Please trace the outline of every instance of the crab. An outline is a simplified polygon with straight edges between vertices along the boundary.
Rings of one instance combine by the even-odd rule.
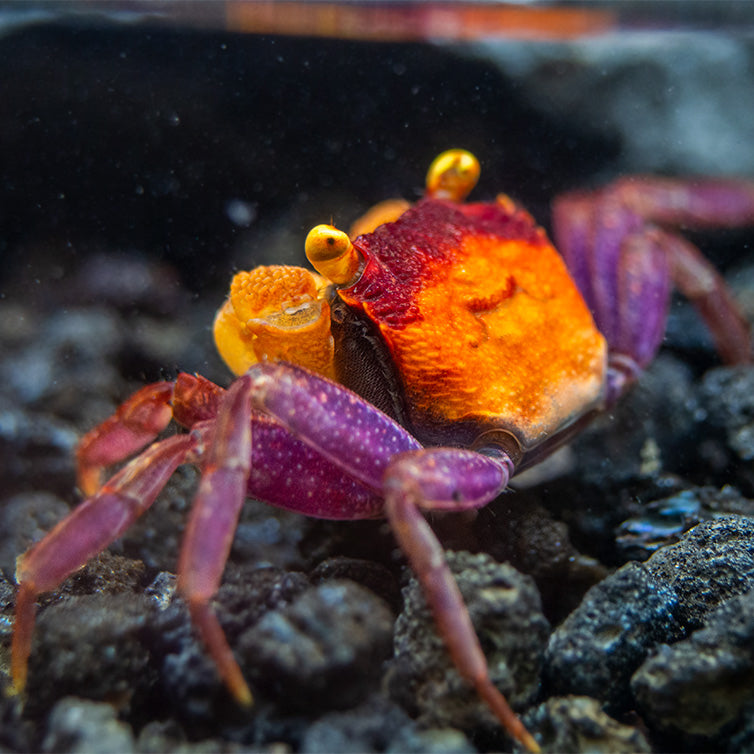
[[[440,544],[423,515],[430,511],[467,511],[484,506],[504,490],[515,473],[538,462],[609,407],[634,383],[660,346],[672,283],[697,305],[725,362],[751,362],[749,330],[723,281],[695,247],[671,230],[675,226],[712,227],[754,224],[754,186],[740,181],[627,178],[599,192],[570,194],[555,202],[553,227],[562,257],[532,217],[505,194],[479,204],[464,201],[478,179],[479,163],[468,151],[452,150],[439,156],[429,169],[425,196],[413,205],[395,199],[374,207],[348,234],[326,224],[308,234],[304,251],[317,273],[299,267],[269,266],[238,273],[213,325],[217,348],[236,378],[226,390],[200,376],[185,374],[143,387],[82,439],[77,452],[79,486],[88,497],[20,559],[11,670],[16,693],[25,688],[37,600],[119,537],[149,507],[180,463],[196,463],[203,471],[182,544],[177,581],[192,620],[228,689],[240,704],[251,705],[252,696],[211,605],[221,580],[240,510],[247,496],[311,516],[332,519],[386,518],[421,585],[453,662],[509,733],[532,752],[539,747],[490,680],[485,657]],[[103,469],[135,456],[101,487]],[[190,431],[157,439],[172,419]]]

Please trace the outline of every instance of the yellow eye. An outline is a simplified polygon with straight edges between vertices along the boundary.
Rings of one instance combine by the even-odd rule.
[[[426,193],[429,197],[460,202],[464,200],[477,183],[480,172],[480,165],[475,156],[466,150],[454,149],[441,153],[431,164],[426,177]]]
[[[349,286],[356,281],[362,262],[361,256],[351,242],[347,234],[330,225],[318,225],[309,232],[305,244],[305,253],[310,262],[318,272],[338,286]]]

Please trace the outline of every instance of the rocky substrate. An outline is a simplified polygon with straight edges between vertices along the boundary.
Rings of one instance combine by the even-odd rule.
[[[470,521],[448,516],[435,521],[490,663],[491,674],[547,751],[748,749],[752,741],[751,714],[754,703],[754,526],[751,475],[754,369],[716,367],[696,377],[681,360],[665,353],[616,412],[580,437],[555,464],[567,472],[504,495]],[[180,537],[197,479],[194,468],[178,472],[154,506],[125,536],[41,602],[27,699],[2,698],[0,740],[8,751],[207,751],[481,751],[511,746],[486,710],[451,667],[419,590],[383,522],[317,522],[251,501],[246,505],[216,604],[220,620],[257,698],[252,713],[234,707],[192,631],[185,606],[175,592],[174,573]],[[221,371],[208,342],[198,348],[190,336],[202,312],[176,303],[170,340],[163,337],[164,315],[121,310],[103,299],[95,306],[29,307],[21,298],[0,301],[4,385],[0,414],[5,497],[0,508],[0,603],[3,646],[8,647],[14,600],[14,559],[77,503],[71,458],[77,437],[136,384],[123,366],[135,358],[204,360],[210,374]],[[147,262],[142,271],[147,285],[158,285]]]

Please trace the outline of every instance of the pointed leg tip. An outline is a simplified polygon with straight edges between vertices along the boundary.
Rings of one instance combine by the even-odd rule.
[[[102,475],[100,467],[96,466],[81,466],[80,464],[77,474],[78,487],[86,498],[92,497],[99,491],[102,481]]]
[[[221,671],[228,689],[238,705],[243,708],[247,709],[253,706],[254,701],[253,696],[235,660],[231,660],[222,667]]]
[[[21,578],[16,598],[16,612],[11,645],[11,656],[10,660],[11,682],[9,693],[15,696],[20,696],[25,692],[28,676],[28,666],[35,620],[37,590],[33,582]],[[19,567],[22,562],[19,558]]]
[[[538,754],[541,750],[540,746],[513,711],[506,699],[492,683],[487,674],[476,679],[476,687],[480,696],[488,705],[508,734],[523,745],[527,751],[533,754]]]
[[[18,682],[14,679],[11,683],[6,685],[4,691],[4,696],[7,698],[12,698],[19,697],[23,696],[25,689],[25,682]]]
[[[207,601],[202,598],[193,600],[189,595],[188,601],[191,617],[216,665],[219,673],[230,693],[237,703],[242,707],[247,708],[253,706],[253,696],[234,657],[226,638],[215,614]]]
[[[12,657],[11,664],[11,683],[6,686],[5,691],[5,696],[9,698],[16,697],[23,697],[26,689],[27,679],[27,662],[26,658],[22,658]]]
[[[243,682],[243,688],[234,688],[232,691],[234,697],[238,705],[246,709],[251,708],[254,703],[253,695],[245,682]]]
[[[540,754],[541,749],[538,743],[534,738],[528,731],[524,731],[524,734],[520,737],[520,741],[528,751],[532,754]]]

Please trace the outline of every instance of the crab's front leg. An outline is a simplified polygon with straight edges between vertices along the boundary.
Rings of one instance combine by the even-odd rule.
[[[127,465],[93,496],[79,505],[49,533],[18,560],[16,578],[19,585],[16,601],[16,613],[11,652],[11,671],[15,691],[19,693],[25,688],[36,609],[36,597],[40,594],[54,589],[68,576],[122,535],[135,519],[148,509],[177,467],[184,462],[196,447],[197,439],[194,435],[178,435],[155,444]]]
[[[223,390],[206,378],[180,373],[175,382],[162,381],[146,385],[120,404],[112,415],[84,435],[76,449],[77,479],[80,488],[86,496],[93,496],[100,487],[103,470],[126,459],[156,439],[173,417],[185,427],[191,427],[200,421],[214,418]]]
[[[447,565],[442,547],[421,514],[421,510],[465,510],[482,506],[504,489],[513,470],[513,463],[502,450],[496,458],[454,448],[423,448],[400,426],[350,391],[299,368],[281,364],[259,364],[250,374],[253,403],[273,416],[294,435],[340,468],[345,475],[358,479],[384,496],[386,516],[421,583],[443,639],[458,670],[475,688],[509,733],[532,751],[538,751],[538,745],[516,717],[505,699],[491,682],[486,661],[462,597]]]
[[[441,635],[460,674],[470,683],[510,734],[532,752],[540,751],[538,744],[516,716],[505,698],[492,683],[486,660],[459,589],[447,565],[441,545],[422,515],[420,510],[466,510],[484,505],[503,489],[513,471],[513,463],[503,454],[497,461],[474,452],[455,449],[434,448],[400,455],[390,463],[385,476],[385,509],[392,528],[422,586]]]
[[[91,495],[18,560],[16,577],[19,587],[16,603],[16,620],[13,633],[11,668],[14,687],[17,693],[24,690],[36,611],[35,603],[37,595],[54,589],[68,576],[122,535],[132,523],[150,507],[179,464],[199,458],[210,428],[207,421],[213,418],[222,399],[223,390],[203,377],[180,374],[175,383],[161,382],[145,386],[118,407],[115,413],[87,434],[80,445],[77,455],[81,487]],[[191,434],[174,436],[154,444],[130,462],[101,488],[99,480],[103,467],[123,460],[152,440],[172,416],[194,429]]]
[[[184,537],[178,569],[178,588],[187,601],[192,619],[216,664],[221,676],[238,701],[247,707],[252,701],[251,694],[209,602],[217,591],[230,549],[239,514],[245,498],[251,460],[251,411],[249,393],[249,378],[245,376],[235,381],[226,394],[214,423],[211,443],[202,460],[203,472]]]

